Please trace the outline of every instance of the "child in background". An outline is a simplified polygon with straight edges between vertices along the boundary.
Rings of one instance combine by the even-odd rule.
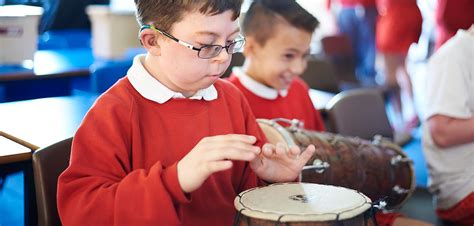
[[[174,1],[156,0],[135,0],[138,20],[141,26],[140,40],[147,51],[145,55],[136,56],[127,76],[119,81],[101,96],[87,114],[73,140],[70,164],[60,177],[58,184],[58,211],[64,225],[190,225],[194,226],[231,225],[236,212],[233,203],[234,198],[242,191],[266,182],[281,182],[294,181],[305,164],[315,151],[312,145],[303,152],[297,147],[287,147],[282,144],[264,144],[265,140],[243,95],[231,83],[219,79],[229,65],[232,55],[244,44],[237,21],[242,1],[238,0],[178,0]]]
[[[253,112],[257,118],[272,119],[276,118],[297,119],[304,122],[305,129],[320,131],[324,131],[324,125],[319,112],[314,107],[310,98],[307,85],[298,76],[303,73],[306,68],[312,34],[318,25],[318,20],[294,1],[282,0],[255,0],[245,15],[242,27],[246,40],[243,53],[246,59],[243,68],[235,67],[229,80],[239,88],[248,100]],[[425,226],[430,224],[404,217],[397,213],[390,213],[386,214],[378,213],[376,217],[380,225],[390,225]]]
[[[423,150],[429,170],[429,190],[433,194],[438,217],[453,224],[462,226],[467,225],[472,226],[474,222],[474,168],[473,164],[474,160],[474,67],[472,63],[474,56],[474,22],[468,30],[459,29],[455,36],[446,42],[431,58],[428,64],[423,106],[426,113],[423,125]]]
[[[229,80],[241,90],[249,102],[254,114],[258,118],[272,119],[277,118],[297,119],[303,122],[306,129],[320,131],[324,131],[324,125],[321,115],[314,107],[309,95],[309,89],[303,80],[299,78],[306,68],[312,34],[320,22],[294,1],[276,0],[278,1],[254,1],[247,12],[243,22],[243,31],[246,38],[246,43],[243,53],[246,59],[243,67],[233,67],[233,73]]]

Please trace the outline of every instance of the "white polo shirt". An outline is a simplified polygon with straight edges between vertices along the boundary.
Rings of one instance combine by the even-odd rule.
[[[133,63],[131,67],[127,72],[127,76],[133,87],[145,98],[158,103],[162,104],[173,98],[186,98],[182,93],[176,92],[170,89],[164,85],[149,73],[145,68],[143,64],[145,58],[144,54],[135,56]],[[218,93],[213,84],[207,88],[198,91],[192,96],[188,99],[204,100],[209,101],[217,99]]]
[[[265,99],[273,100],[277,99],[278,95],[283,96],[281,97],[286,97],[288,93],[288,89],[281,90],[277,90],[273,88],[271,88],[255,80],[249,76],[245,73],[242,67],[234,67],[233,66],[232,71],[235,76],[239,78],[240,83],[247,89],[257,96],[258,96]]]
[[[432,57],[429,62],[426,83],[426,91],[424,97],[424,108],[426,112],[424,121],[437,114],[463,119],[468,119],[474,115],[474,36],[463,30],[459,30],[456,35],[442,46]],[[429,188],[435,195],[437,207],[441,209],[447,209],[453,206],[474,191],[474,142],[443,149],[434,144],[430,132],[425,122],[423,128],[423,149],[430,172]]]

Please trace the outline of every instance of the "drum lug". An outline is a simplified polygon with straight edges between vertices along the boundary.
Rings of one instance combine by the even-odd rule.
[[[399,155],[392,157],[390,161],[391,165],[396,165],[401,162],[413,163],[413,160],[410,159],[406,157],[400,156],[402,155]]]
[[[381,145],[383,141],[384,138],[380,135],[379,136],[378,134],[374,136],[373,139],[372,144],[377,145]]]
[[[387,205],[387,202],[382,200],[380,201],[379,201],[373,204],[373,207],[377,208],[379,210],[385,210]]]
[[[396,185],[391,189],[398,194],[406,194],[410,193],[410,190],[409,189],[405,189],[398,185]]]
[[[313,162],[313,165],[308,165],[303,167],[303,170],[310,170],[315,169],[313,170],[317,173],[323,173],[326,169],[330,167],[330,164],[328,162],[324,162],[319,159],[315,159]]]
[[[277,122],[284,122],[289,124],[290,125],[288,129],[291,131],[295,132],[300,130],[300,129],[304,128],[304,122],[301,121],[297,119],[293,119],[291,120],[283,118],[277,118],[272,120],[272,121]]]

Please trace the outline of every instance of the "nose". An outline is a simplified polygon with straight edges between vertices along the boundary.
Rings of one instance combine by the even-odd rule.
[[[307,59],[302,59],[298,60],[294,60],[290,66],[290,70],[293,74],[297,75],[301,75],[305,70],[307,65]]]
[[[221,52],[216,56],[213,58],[211,59],[214,61],[219,63],[223,63],[229,61],[230,61],[231,57],[231,54],[228,53],[226,48],[222,48]]]

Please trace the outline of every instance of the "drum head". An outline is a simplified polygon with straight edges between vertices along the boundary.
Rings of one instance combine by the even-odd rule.
[[[306,183],[288,183],[286,184],[274,184],[269,186],[251,189],[241,193],[234,199],[234,205],[239,212],[244,215],[253,218],[283,222],[317,222],[349,219],[358,216],[363,213],[371,207],[371,200],[364,195],[354,190],[335,186]]]

